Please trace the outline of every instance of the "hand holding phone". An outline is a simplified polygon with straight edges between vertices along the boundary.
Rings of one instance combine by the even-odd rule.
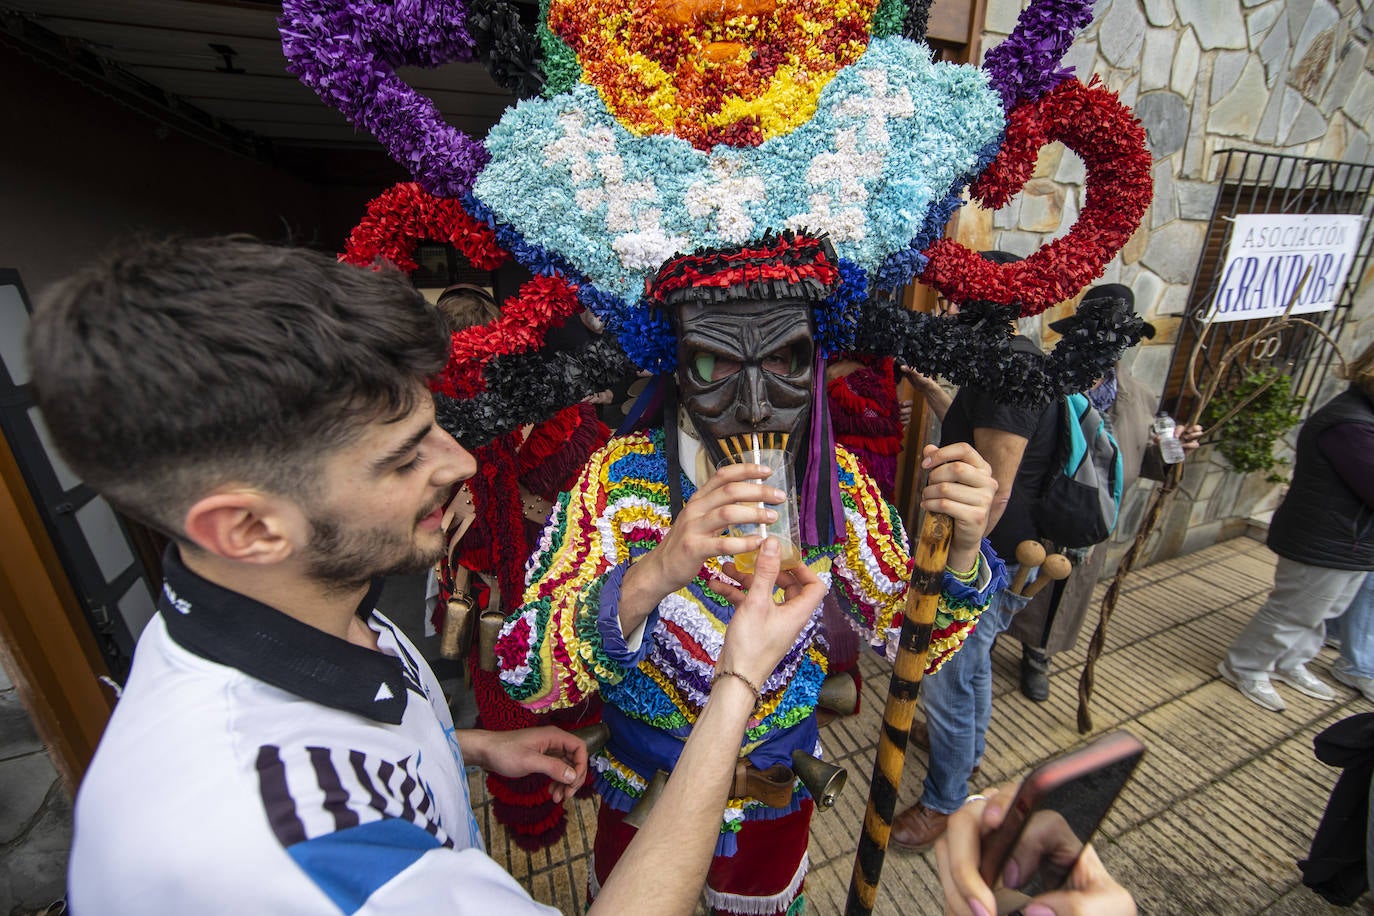
[[[1142,744],[1126,732],[1117,732],[1035,769],[1019,786],[1006,786],[991,793],[986,801],[972,803],[953,815],[937,849],[947,912],[962,915],[973,912],[968,902],[975,899],[986,913],[1009,913],[1033,900],[1058,912],[1090,912],[1107,916],[1135,914],[1132,897],[1112,879],[1087,843],[1145,752]]]

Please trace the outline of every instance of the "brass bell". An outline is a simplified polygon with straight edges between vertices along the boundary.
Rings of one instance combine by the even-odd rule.
[[[479,619],[479,653],[478,660],[481,670],[491,673],[497,672],[496,644],[501,629],[505,619],[499,610],[487,610],[482,613]]]
[[[837,795],[847,783],[847,772],[844,768],[827,763],[801,749],[792,751],[792,760],[793,770],[813,797],[817,808],[823,810],[833,808]]]
[[[459,659],[465,654],[470,636],[474,607],[471,599],[467,594],[455,595],[447,600],[440,645],[440,656],[445,659]]]
[[[598,722],[591,725],[572,730],[570,733],[584,742],[589,758],[596,755],[605,747],[609,740],[611,732],[609,726],[603,722]]]
[[[624,823],[638,829],[642,827],[666,786],[668,779],[668,773],[658,769],[648,784],[642,796],[624,818]]]
[[[847,672],[829,674],[822,683],[816,703],[817,707],[844,716],[854,715],[858,707],[858,690],[854,678]]]

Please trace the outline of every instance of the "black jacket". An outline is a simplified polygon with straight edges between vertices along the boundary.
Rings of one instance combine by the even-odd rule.
[[[1330,427],[1345,423],[1374,424],[1374,404],[1356,388],[1352,387],[1326,404],[1306,421],[1298,439],[1293,479],[1286,497],[1273,516],[1267,541],[1268,547],[1281,556],[1311,566],[1347,570],[1374,570],[1374,512],[1341,478],[1318,444],[1319,436]]]
[[[1331,903],[1341,906],[1351,906],[1369,885],[1366,859],[1371,779],[1374,769],[1374,712],[1352,716],[1333,724],[1314,738],[1314,753],[1321,762],[1344,769],[1332,791],[1325,813],[1315,835],[1308,858],[1297,863],[1303,874],[1303,882]]]

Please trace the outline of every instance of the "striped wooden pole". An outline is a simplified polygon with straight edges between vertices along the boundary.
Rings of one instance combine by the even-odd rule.
[[[865,916],[872,913],[891,829],[919,688],[923,677],[954,523],[948,515],[926,512],[923,517],[896,658],[888,692],[867,807],[846,904],[846,916]]]

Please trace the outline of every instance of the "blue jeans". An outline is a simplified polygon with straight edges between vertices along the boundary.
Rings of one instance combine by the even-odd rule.
[[[1008,628],[1013,614],[1025,606],[1027,600],[1004,589],[995,594],[974,629],[958,652],[935,674],[924,678],[921,690],[930,741],[930,766],[924,781],[921,804],[935,811],[948,814],[958,809],[968,796],[968,779],[974,766],[981,762],[992,708],[992,677],[991,652],[997,636]],[[1008,566],[1008,574],[1014,574],[1014,567]]]
[[[1340,659],[1335,663],[1345,674],[1374,679],[1374,573],[1369,573],[1365,577],[1361,586],[1353,599],[1341,616],[1329,622],[1328,630],[1341,640]]]

